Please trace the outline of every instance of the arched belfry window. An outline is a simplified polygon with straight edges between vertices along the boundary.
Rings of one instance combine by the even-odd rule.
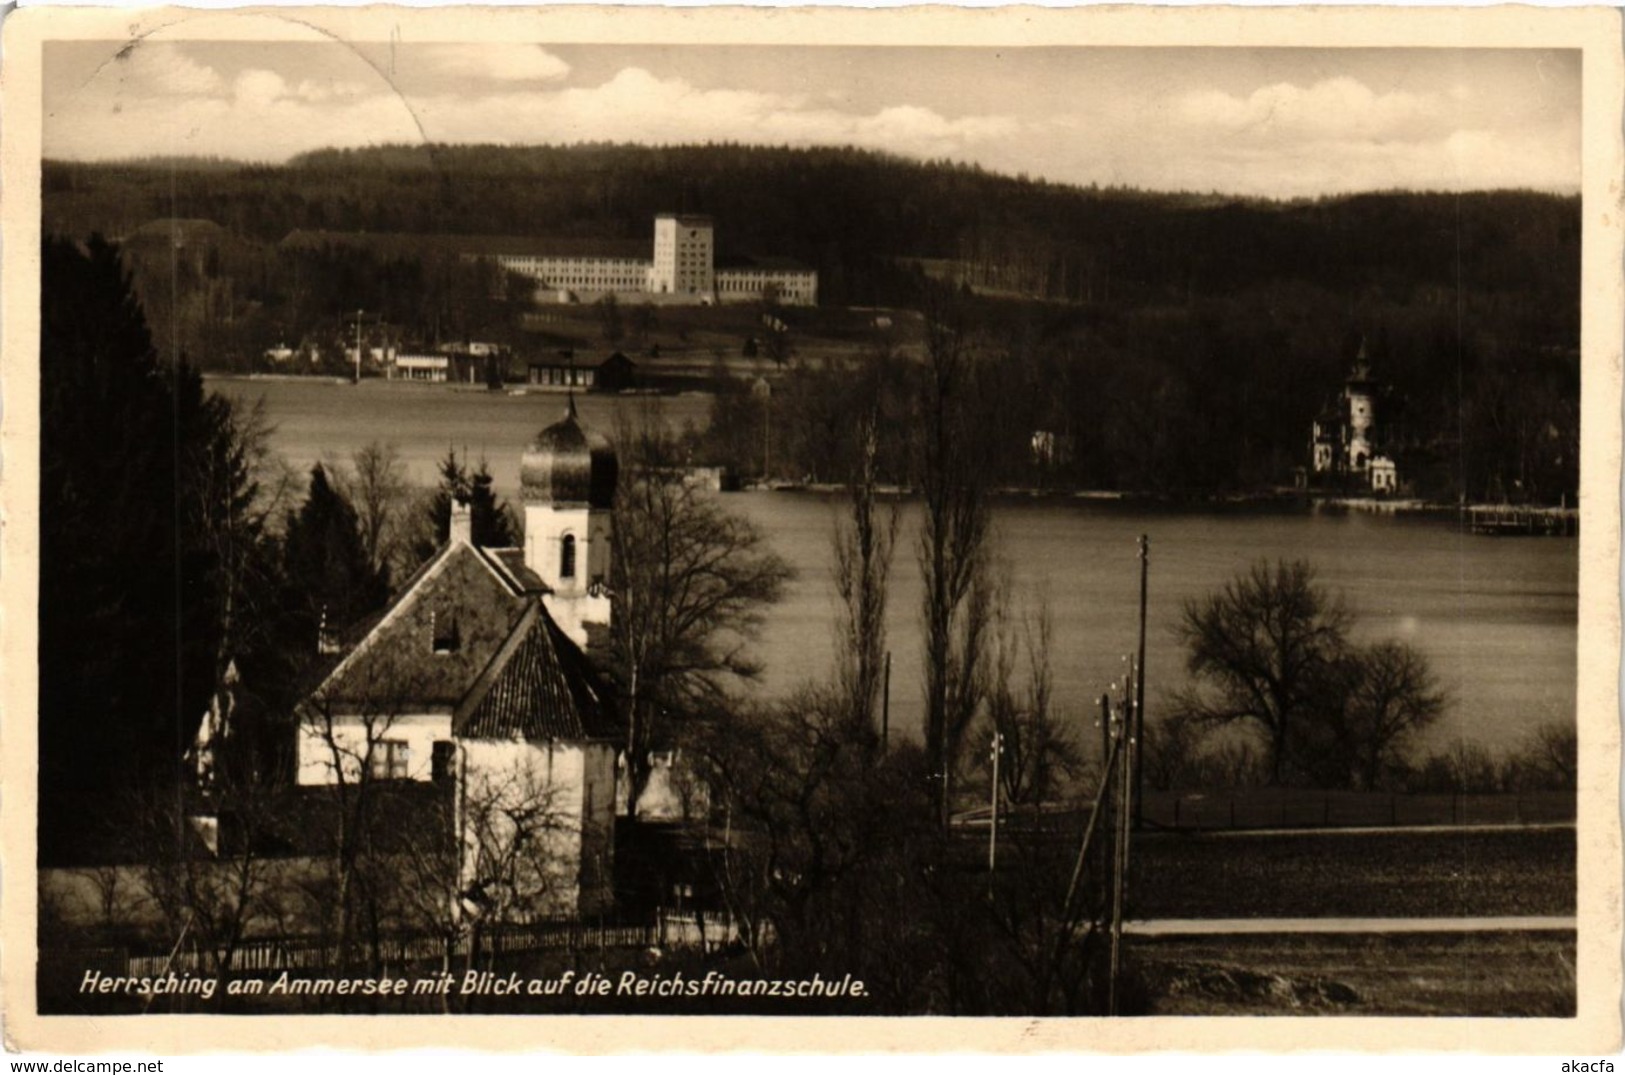
[[[561,545],[560,572],[560,579],[568,579],[575,577],[576,563],[576,536],[567,534],[563,537]]]

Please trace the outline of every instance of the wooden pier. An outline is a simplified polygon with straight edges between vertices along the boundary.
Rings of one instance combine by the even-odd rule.
[[[1468,527],[1472,533],[1494,536],[1577,536],[1579,527],[1578,510],[1573,508],[1500,505],[1476,505],[1465,508],[1465,516]]]

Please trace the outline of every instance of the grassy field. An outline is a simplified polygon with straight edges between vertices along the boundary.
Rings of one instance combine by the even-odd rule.
[[[1144,990],[1144,1013],[1161,1015],[1350,1015],[1567,1017],[1576,1012],[1575,937],[1572,933],[1321,935],[1130,939],[1127,960]]]
[[[1576,896],[1575,833],[1567,829],[1408,833],[1323,833],[1283,835],[1147,834],[1135,841],[1129,892],[1131,918],[1498,916],[1574,914]]]

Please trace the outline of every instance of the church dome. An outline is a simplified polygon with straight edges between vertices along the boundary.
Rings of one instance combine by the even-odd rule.
[[[618,462],[613,447],[607,438],[584,427],[579,421],[573,398],[564,418],[542,430],[524,451],[521,462],[522,499],[527,502],[547,502],[557,504],[585,504],[598,508],[611,508],[617,480]]]

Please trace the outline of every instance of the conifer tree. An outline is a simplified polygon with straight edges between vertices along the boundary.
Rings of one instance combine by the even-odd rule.
[[[372,565],[362,541],[355,509],[331,484],[321,463],[312,468],[308,497],[300,509],[288,519],[284,541],[284,569],[288,598],[284,606],[295,624],[292,636],[312,650],[321,644],[319,633],[324,625],[329,632],[340,632],[383,604],[388,592],[383,573]]]
[[[83,245],[52,238],[43,243],[41,269],[40,669],[39,731],[40,857],[47,862],[75,855],[74,843],[94,829],[85,812],[141,788],[173,786],[234,644],[240,596],[263,539],[250,509],[258,497],[249,468],[250,438],[231,405],[205,391],[197,372],[183,361],[161,363],[117,249],[95,236]]]

